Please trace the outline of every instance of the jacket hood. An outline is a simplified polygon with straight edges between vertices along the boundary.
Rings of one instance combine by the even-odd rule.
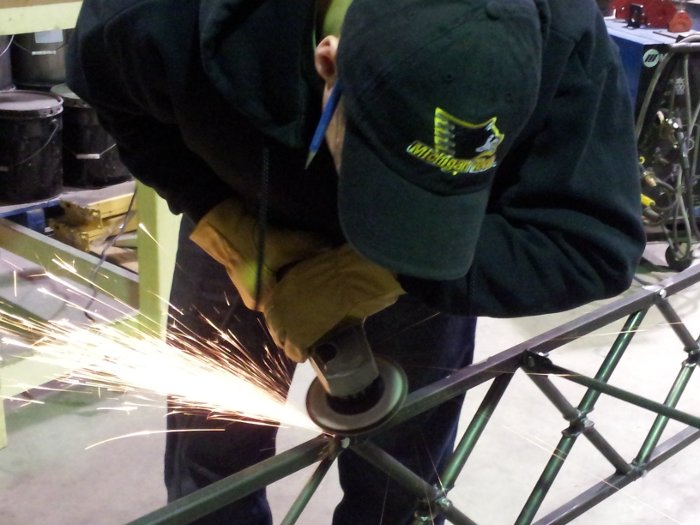
[[[320,110],[320,95],[313,96],[315,88],[320,93],[321,80],[317,78],[313,63],[313,48],[314,0],[205,0],[200,3],[200,50],[206,74],[232,107],[246,116],[264,133],[291,147],[304,147]]]

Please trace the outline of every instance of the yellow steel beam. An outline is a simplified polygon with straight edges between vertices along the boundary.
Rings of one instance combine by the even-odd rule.
[[[157,195],[153,189],[138,183],[136,197],[140,225],[138,235],[139,293],[139,312],[141,325],[164,334],[167,319],[168,301],[174,266],[181,217],[173,215],[169,210],[165,201]]]
[[[57,275],[71,279],[81,279],[75,276],[90,276],[98,259],[94,256],[60,242],[54,239],[3,218],[0,218],[0,245],[6,250],[28,260]],[[131,272],[108,262],[103,262],[100,270],[93,279],[94,283],[107,294],[115,299],[135,308],[139,306],[139,279]],[[68,263],[72,268],[60,263],[60,260]]]
[[[0,35],[28,33],[56,29],[65,29],[74,27],[82,2],[78,0],[1,0],[0,5]]]

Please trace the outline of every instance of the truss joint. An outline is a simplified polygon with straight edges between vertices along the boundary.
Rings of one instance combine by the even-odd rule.
[[[553,363],[546,352],[535,352],[530,350],[526,350],[523,356],[522,366],[528,371],[537,373],[538,372],[542,372],[543,368]]]
[[[688,354],[687,359],[683,361],[682,365],[687,368],[691,368],[697,366],[700,359],[700,347],[697,346],[689,349],[687,347],[685,350]]]
[[[577,437],[582,434],[584,434],[594,427],[594,422],[588,418],[585,414],[577,410],[577,416],[569,419],[570,426],[561,432],[566,437]]]
[[[631,471],[626,475],[634,479],[639,479],[645,477],[649,470],[648,465],[648,461],[640,462],[637,458],[630,463]]]
[[[418,509],[415,511],[412,525],[432,524],[436,518],[452,507],[452,503],[444,489],[434,485],[435,491],[434,496],[431,500],[423,499]]]

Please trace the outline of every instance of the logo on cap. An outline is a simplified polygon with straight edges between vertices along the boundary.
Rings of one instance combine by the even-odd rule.
[[[434,146],[430,146],[420,141],[415,141],[408,146],[406,150],[409,154],[454,176],[463,173],[480,173],[491,169],[496,166],[496,153],[498,146],[502,143],[504,135],[497,129],[495,116],[484,122],[476,124],[458,119],[440,108],[436,108],[434,118]]]

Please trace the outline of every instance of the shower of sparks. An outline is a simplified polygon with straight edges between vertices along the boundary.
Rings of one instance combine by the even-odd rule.
[[[67,321],[44,323],[14,317],[15,324],[42,336],[38,342],[30,344],[3,337],[2,343],[32,349],[32,355],[28,359],[57,366],[70,372],[70,378],[79,384],[123,392],[146,391],[169,398],[176,410],[184,412],[208,412],[214,419],[251,420],[260,423],[289,425],[298,427],[315,428],[306,415],[286,405],[277,370],[260,370],[244,359],[220,354],[213,357],[183,337],[180,348],[154,337],[143,335],[129,335],[115,327],[83,328]],[[5,322],[13,316],[4,312],[1,316]]]
[[[156,246],[160,247],[160,245],[156,239],[150,232],[143,223],[138,223],[138,228],[142,231],[154,242]]]
[[[31,352],[24,359],[49,364],[66,371],[64,383],[100,388],[132,395],[148,395],[167,396],[172,411],[205,414],[214,419],[245,421],[250,423],[291,426],[318,430],[305,414],[286,403],[284,393],[292,380],[276,353],[268,352],[262,365],[254,364],[233,334],[214,328],[217,340],[205,341],[193,334],[171,331],[167,342],[146,329],[141,331],[119,328],[94,312],[89,312],[91,316],[104,322],[81,326],[66,320],[45,322],[23,317],[0,308],[0,323],[5,327],[0,342],[8,347]],[[86,295],[76,287],[48,273],[50,278],[67,286],[72,293]],[[79,300],[61,298],[70,308],[80,309]],[[44,288],[39,290],[47,296],[60,298]],[[26,342],[28,333],[33,342]],[[46,377],[47,382],[56,378]]]
[[[185,432],[222,432],[225,430],[223,429],[182,429],[174,430],[154,431],[146,430],[132,433],[103,440],[99,442],[90,445],[84,450],[88,450],[107,443],[126,438],[145,436],[150,436],[156,434],[160,434],[176,432],[180,433]]]

